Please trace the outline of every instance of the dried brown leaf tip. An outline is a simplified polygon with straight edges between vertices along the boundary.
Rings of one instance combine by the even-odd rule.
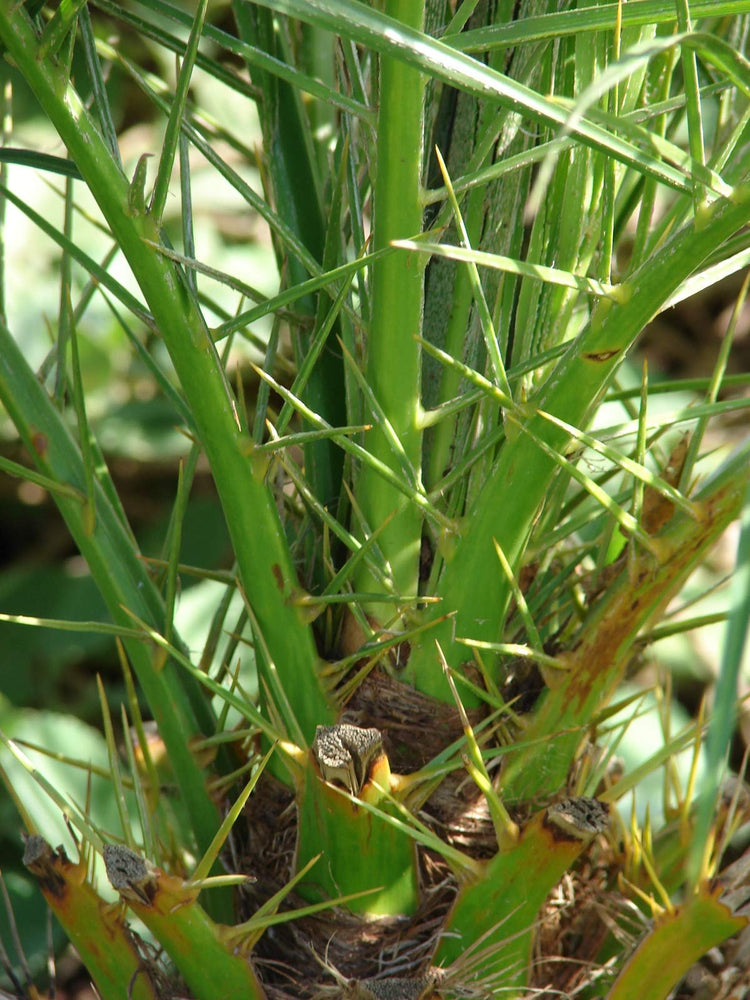
[[[342,786],[355,796],[359,796],[362,788],[369,778],[372,763],[383,754],[382,736],[379,730],[374,728],[362,728],[346,723],[333,726],[318,726],[312,749],[324,781]]]
[[[146,906],[151,906],[157,890],[157,882],[154,871],[137,853],[122,845],[106,845],[103,850],[103,855],[107,876],[113,888],[119,892],[125,899],[134,901]]]
[[[588,840],[605,831],[609,823],[609,807],[598,799],[587,797],[566,798],[548,807],[545,821],[561,834],[569,839]]]
[[[429,1000],[435,993],[442,978],[438,970],[434,970],[424,976],[413,978],[399,978],[350,980],[346,985],[343,991],[343,996],[348,1000]]]
[[[55,852],[43,837],[38,835],[29,835],[25,840],[23,863],[26,867],[36,878],[44,890],[54,896],[59,898],[63,896],[67,887],[67,873],[77,867],[69,860],[63,846],[59,846]]]

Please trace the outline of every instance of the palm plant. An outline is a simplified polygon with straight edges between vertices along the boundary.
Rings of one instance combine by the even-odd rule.
[[[120,804],[120,831],[98,828],[83,801],[68,802],[14,741],[4,737],[3,774],[28,828],[25,859],[105,998],[189,992],[196,997],[520,995],[531,989],[661,998],[700,955],[747,924],[739,894],[745,866],[720,871],[727,844],[744,816],[740,797],[695,796],[705,719],[665,736],[664,747],[639,773],[614,775],[621,683],[669,602],[742,507],[748,480],[747,447],[711,463],[703,442],[708,421],[746,403],[721,393],[738,305],[712,376],[698,383],[694,405],[683,405],[679,381],[658,386],[677,402],[654,415],[648,374],[634,384],[628,354],[654,315],[747,265],[750,196],[747,142],[750,68],[741,51],[750,3],[649,0],[559,10],[544,0],[383,0],[237,0],[215,11],[203,0],[192,13],[168,0],[0,5],[0,37],[9,63],[31,91],[68,151],[62,158],[5,145],[3,158],[66,176],[64,225],[50,224],[3,182],[2,194],[61,248],[60,306],[51,353],[35,373],[5,320],[0,325],[0,399],[26,448],[28,463],[2,466],[51,492],[110,612],[108,623],[30,621],[26,624],[108,631],[117,639],[128,691],[119,757],[106,695],[101,689],[112,793]],[[142,559],[87,411],[79,328],[99,295],[111,305],[127,344],[171,407],[189,442],[161,562]],[[213,576],[222,585],[203,655],[196,659],[174,627],[179,578],[204,572],[181,563],[183,517],[200,457],[207,458],[231,539],[235,565]],[[267,225],[280,276],[276,294],[259,295],[250,275],[228,275],[201,260],[190,191],[195,160],[224,180]],[[126,75],[164,118],[160,147],[123,166],[108,88]],[[733,604],[708,766],[714,779],[723,765],[744,621],[743,595]],[[18,787],[24,766],[68,816],[80,859],[50,848]],[[663,825],[625,823],[613,807],[659,764],[668,776]],[[107,37],[114,24],[178,60],[169,88]],[[77,240],[76,198],[81,182],[96,201],[110,243],[100,261]],[[194,100],[190,83],[206,75],[223,89],[234,115],[213,118]],[[232,346],[242,339],[257,351],[252,405]],[[124,906],[106,907],[91,872],[99,855]],[[144,712],[154,719],[170,765],[159,772],[146,739]],[[125,913],[138,917],[169,958],[157,960],[129,927]],[[263,149],[253,152],[243,139],[253,110],[259,115]],[[671,758],[692,745],[694,766],[683,786]],[[124,256],[138,292],[114,276],[115,256]],[[241,644],[253,651],[249,680],[235,666]],[[179,201],[179,236],[167,229],[169,201]],[[237,161],[257,166],[262,185],[248,183]],[[229,311],[215,293],[222,285],[239,296]]]

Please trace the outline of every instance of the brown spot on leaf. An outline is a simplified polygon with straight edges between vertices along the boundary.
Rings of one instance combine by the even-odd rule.
[[[36,430],[32,435],[31,440],[32,446],[34,450],[40,457],[44,457],[48,449],[48,439],[46,435]]]
[[[671,500],[666,497],[652,486],[647,486],[644,492],[641,522],[644,531],[651,535],[656,534],[671,518],[674,512],[674,505]],[[686,433],[682,436],[670,455],[661,475],[662,479],[669,485],[676,488],[678,487],[686,459],[689,445],[690,435]]]
[[[619,348],[597,352],[588,352],[583,354],[584,359],[599,363],[603,363],[610,360],[620,354],[622,350]]]
[[[284,588],[284,581],[282,571],[278,563],[274,563],[271,568],[275,580],[278,588],[283,592]]]

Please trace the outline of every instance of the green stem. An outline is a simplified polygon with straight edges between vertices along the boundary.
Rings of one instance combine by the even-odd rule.
[[[420,485],[422,435],[419,425],[421,353],[414,336],[422,332],[423,266],[417,255],[394,254],[377,261],[372,268],[372,312],[368,342],[367,380],[414,473],[414,487]],[[383,56],[380,65],[377,171],[374,199],[373,250],[387,248],[392,240],[416,235],[422,227],[421,181],[424,78],[419,72],[397,60]],[[367,465],[361,472],[358,495],[367,531],[376,531],[396,511],[377,539],[397,593],[412,594],[417,590],[421,527],[420,511]],[[380,425],[376,424],[366,437],[367,450],[396,473],[402,474],[403,464]],[[385,11],[389,16],[413,28],[421,29],[424,16],[424,0],[386,0]],[[377,590],[377,584],[363,565],[355,586],[358,591]],[[391,617],[392,611],[384,606],[373,613],[381,622]]]
[[[60,136],[96,200],[134,274],[171,357],[212,470],[233,544],[241,579],[272,662],[270,666],[259,656],[259,669],[266,672],[269,691],[276,688],[280,676],[284,690],[295,693],[294,712],[277,705],[288,732],[311,740],[317,724],[329,720],[331,711],[316,672],[317,655],[310,627],[304,622],[293,600],[297,587],[296,577],[275,504],[261,472],[247,456],[253,445],[240,431],[225,376],[202,314],[180,269],[149,243],[160,243],[160,231],[151,217],[129,208],[129,185],[64,71],[53,59],[37,60],[38,41],[22,6],[11,9],[6,5],[0,7],[0,38]]]

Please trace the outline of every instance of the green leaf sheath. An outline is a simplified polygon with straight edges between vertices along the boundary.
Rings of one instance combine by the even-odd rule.
[[[573,647],[562,656],[565,669],[556,687],[548,691],[529,728],[527,745],[517,753],[511,754],[502,778],[503,793],[512,800],[547,794],[564,784],[587,726],[603,705],[609,702],[623,677],[639,632],[679,588],[734,518],[739,515],[750,472],[747,467],[748,449],[743,450],[734,461],[734,477],[717,488],[701,492],[696,499],[699,515],[697,520],[680,513],[657,538],[660,551],[658,559],[647,551],[624,563],[618,575],[584,623]]]
[[[321,891],[331,899],[340,894],[368,892],[350,906],[353,910],[371,915],[406,914],[414,912],[419,898],[417,875],[417,857],[414,843],[403,830],[361,807],[336,788],[320,779],[308,765],[298,795],[299,811],[298,868],[321,853],[323,857],[312,870],[308,884],[301,887],[302,895],[313,900],[320,897]]]
[[[481,878],[469,880],[460,890],[448,921],[449,933],[444,936],[438,946],[436,964],[455,962],[472,943],[480,939],[485,947],[492,947],[483,965],[483,974],[489,977],[501,973],[504,987],[521,986],[527,978],[537,915],[550,891],[581,852],[584,845],[582,841],[559,836],[545,820],[544,813],[539,813],[528,822],[517,844],[509,849],[499,851],[484,867]]]
[[[694,964],[713,947],[737,932],[747,925],[747,913],[739,915],[723,901],[718,892],[706,887],[671,912],[660,917],[628,959],[607,996],[607,1000],[626,1000],[636,994],[644,1000],[663,1000]]]
[[[60,847],[55,852],[41,836],[35,835],[26,840],[24,863],[36,879],[47,902],[73,943],[103,1000],[116,1000],[127,995],[136,1000],[157,1000],[160,994],[157,984],[144,964],[121,908],[114,907],[97,893],[86,876],[86,862],[73,863]]]

